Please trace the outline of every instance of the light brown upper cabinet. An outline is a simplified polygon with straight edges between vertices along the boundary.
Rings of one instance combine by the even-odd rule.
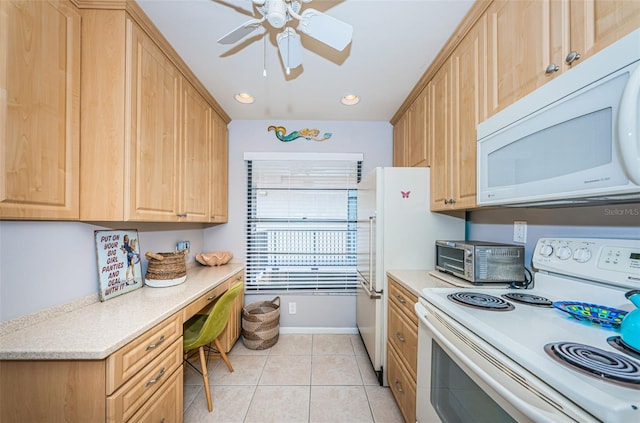
[[[183,124],[181,145],[182,149],[181,160],[181,177],[178,214],[185,221],[209,222],[210,192],[210,151],[212,147],[212,124],[211,119],[212,109],[203,98],[187,81],[183,80],[182,88],[183,102]]]
[[[555,76],[579,64],[598,51],[640,26],[640,2],[633,0],[526,0],[519,1],[495,0],[487,12],[489,29],[488,56],[489,71],[488,114],[492,115],[541,86]]]
[[[429,85],[431,98],[429,126],[431,131],[430,137],[432,142],[431,189],[431,209],[435,211],[457,210],[473,208],[476,204],[476,152],[477,146],[476,125],[486,118],[486,46],[486,18],[482,17],[467,34],[433,78]]]
[[[214,112],[212,115],[213,140],[212,141],[210,174],[211,182],[210,184],[211,188],[210,200],[211,198],[209,222],[222,223],[227,222],[228,216],[228,174],[229,170],[228,163],[228,129],[226,124],[220,116]]]
[[[525,0],[519,1],[497,0],[487,9],[488,27],[488,97],[489,115],[494,114],[545,83],[554,74],[546,72],[547,67],[553,63],[552,55],[553,45],[552,34],[559,34],[560,20],[551,21],[551,5],[560,5],[560,2],[551,0]]]
[[[199,222],[226,222],[227,146],[226,122],[216,111],[197,80],[181,66],[179,60],[154,27],[143,23],[145,19],[136,4],[127,2],[125,10],[83,9],[82,85],[83,109],[81,124],[82,156],[81,164],[80,219],[98,221]],[[225,196],[224,216],[212,220],[212,205],[216,196]],[[212,178],[212,172],[222,172],[224,177]],[[212,121],[214,115],[218,118],[216,127]],[[215,168],[224,163],[224,169]],[[217,154],[226,155],[218,159]]]
[[[430,162],[430,148],[427,130],[428,110],[428,90],[425,88],[416,99],[408,111],[408,141],[407,139],[408,149],[407,166],[412,167],[429,166]]]
[[[580,0],[569,0],[569,28],[569,46],[564,49],[562,58],[566,63],[573,58],[572,52],[578,53],[581,57],[571,63],[579,64],[587,58],[636,29],[640,28],[640,0],[594,0],[590,1]]]
[[[57,219],[66,220],[79,219],[79,165],[80,143],[79,130],[80,108],[80,37],[81,19],[74,6],[66,0],[32,1],[1,0],[0,8],[0,122],[0,219]]]
[[[398,119],[393,128],[393,167],[403,167],[408,166],[408,157],[409,153],[408,140],[408,125],[409,115],[407,111]]]
[[[430,162],[430,148],[427,128],[428,114],[428,89],[425,88],[402,116],[398,120],[394,126],[394,138],[393,142],[394,158],[393,165],[397,167],[418,167],[429,166]]]
[[[123,162],[112,164],[113,168],[124,172],[124,191],[126,196],[124,220],[159,221],[173,220],[187,213],[180,208],[180,181],[179,177],[181,150],[179,128],[180,119],[181,81],[179,72],[147,35],[129,20],[126,21],[130,55],[127,61],[127,72],[130,85],[129,101],[125,110],[125,120],[130,119],[129,125],[125,125],[125,139],[118,141],[125,144]],[[193,101],[190,91],[181,98],[191,114]],[[92,175],[91,167],[83,169],[83,182]],[[185,131],[191,131],[191,126],[185,125]],[[83,195],[83,205],[86,200]]]

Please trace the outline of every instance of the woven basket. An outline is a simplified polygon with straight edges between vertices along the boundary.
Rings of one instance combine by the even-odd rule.
[[[247,348],[257,350],[266,349],[272,347],[277,341],[279,336],[280,298],[279,296],[270,301],[263,301],[255,302],[243,307],[242,314],[242,329],[243,343]]]
[[[184,282],[186,278],[186,262],[185,264],[186,249],[174,252],[168,252],[156,253],[146,252],[145,257],[149,260],[145,278],[145,283],[150,286],[169,286]]]

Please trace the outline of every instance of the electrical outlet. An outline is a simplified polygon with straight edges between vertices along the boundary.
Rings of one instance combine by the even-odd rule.
[[[294,302],[290,302],[289,304],[288,302],[289,308],[289,314],[296,314],[296,303]]]
[[[190,241],[181,241],[177,243],[176,250],[178,251],[187,249],[187,253],[190,253]]]
[[[513,241],[515,242],[522,243],[526,243],[527,235],[527,222],[525,221],[514,221],[514,226]]]

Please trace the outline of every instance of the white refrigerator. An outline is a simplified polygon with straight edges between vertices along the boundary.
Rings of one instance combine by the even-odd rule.
[[[358,285],[356,305],[356,320],[358,329],[381,385],[387,385],[384,369],[386,365],[387,311],[387,284],[386,271],[394,269],[421,270],[430,270],[435,268],[435,241],[441,239],[465,239],[465,224],[464,213],[459,217],[430,212],[430,168],[408,168],[378,167],[364,177],[358,185],[357,223],[358,231]]]

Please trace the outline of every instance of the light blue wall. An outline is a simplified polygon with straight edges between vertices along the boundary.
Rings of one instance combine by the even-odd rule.
[[[468,239],[508,243],[513,243],[513,221],[527,221],[527,241],[525,245],[525,264],[531,269],[531,258],[537,239],[543,237],[583,237],[640,239],[640,203],[625,205],[543,209],[503,208],[488,210],[477,210],[467,214]]]
[[[230,183],[228,224],[205,229],[205,247],[206,251],[226,250],[231,251],[236,258],[245,259],[246,170],[243,156],[245,152],[363,153],[363,175],[378,166],[392,166],[392,138],[393,128],[388,122],[308,121],[232,121],[229,127],[229,177]],[[355,330],[355,295],[281,295],[281,327],[293,330],[309,331],[340,330],[346,331]],[[272,125],[286,127],[287,133],[304,128],[317,128],[321,133],[332,132],[332,137],[326,141],[318,142],[301,138],[291,142],[281,142],[267,128]],[[245,303],[272,299],[273,295],[247,295]],[[297,310],[295,316],[288,313],[289,302],[295,302]]]
[[[174,251],[178,241],[185,240],[191,241],[191,253],[188,258],[189,263],[194,260],[194,252],[202,250],[203,236],[202,225],[188,224],[151,224],[114,222],[101,224],[96,224],[77,222],[35,222],[1,221],[0,226],[0,318],[2,322],[85,297],[92,294],[97,295],[99,288],[96,249],[94,238],[94,230],[117,229],[138,229],[140,252],[163,252]],[[148,260],[142,257],[141,263],[143,275],[146,270]]]

